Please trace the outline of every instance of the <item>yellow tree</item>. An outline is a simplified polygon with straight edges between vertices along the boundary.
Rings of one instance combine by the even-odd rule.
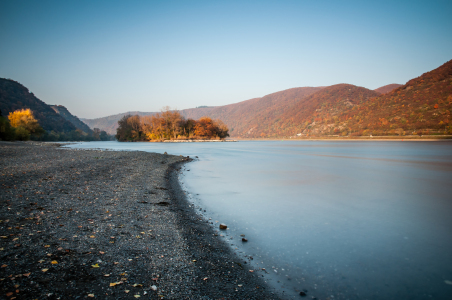
[[[45,133],[43,129],[35,118],[31,110],[29,109],[20,109],[22,110],[17,110],[13,112],[9,113],[8,118],[12,127],[18,128],[20,127],[26,129],[29,133],[34,134],[38,134]]]

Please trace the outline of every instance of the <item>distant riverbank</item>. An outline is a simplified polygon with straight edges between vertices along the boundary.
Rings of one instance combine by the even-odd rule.
[[[299,137],[269,138],[234,138],[238,141],[276,141],[332,141],[447,141],[452,142],[452,135],[446,135],[440,136],[436,135],[422,136],[416,136],[411,136],[375,136],[343,137],[333,137],[335,136],[327,137]]]
[[[169,143],[183,143],[200,142],[237,142],[237,140],[165,140],[162,142]]]

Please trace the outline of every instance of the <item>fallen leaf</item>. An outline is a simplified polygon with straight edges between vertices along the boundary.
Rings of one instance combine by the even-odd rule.
[[[99,268],[99,265],[97,264],[91,265],[93,268]]]
[[[125,290],[125,293],[129,293],[131,291],[129,290]]]
[[[105,254],[105,252],[101,251],[98,252],[101,254]]]
[[[49,270],[45,268],[46,269],[42,269],[42,272],[47,272]]]
[[[59,263],[55,260],[51,261],[51,264],[57,264]]]
[[[119,262],[114,262],[115,265],[119,264]]]
[[[144,285],[140,284],[134,284],[133,287],[141,287]]]
[[[249,270],[250,273],[251,271],[251,273],[255,271],[253,270]]]
[[[109,274],[105,274],[104,277],[109,277],[111,275]]]
[[[27,274],[23,274],[23,276],[28,277],[32,274],[30,273],[25,273]]]
[[[8,265],[4,264],[0,267],[3,268],[8,267],[6,266]]]
[[[140,298],[140,295],[136,294],[138,295],[134,295],[135,298]]]
[[[206,277],[202,280],[206,281],[208,278]]]
[[[46,245],[43,247],[48,248],[50,247],[50,245]]]
[[[14,292],[9,292],[5,295],[8,297],[14,294],[12,293]]]
[[[88,297],[95,297],[95,295],[93,294],[88,294]]]
[[[91,235],[90,238],[95,238],[95,236],[93,235]]]

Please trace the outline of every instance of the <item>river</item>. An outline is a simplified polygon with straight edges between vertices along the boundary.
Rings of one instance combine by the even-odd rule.
[[[228,143],[141,143],[89,142],[68,146],[76,148],[98,148],[120,150],[137,150],[197,157],[196,161],[186,165],[179,179],[189,198],[206,219],[210,218],[214,226],[219,226],[216,221],[227,224],[229,228],[223,236],[240,257],[253,257],[252,264],[262,274],[268,283],[282,291],[290,298],[299,298],[299,292],[306,289],[308,298],[329,299],[452,299],[452,142],[388,141],[241,141]],[[245,235],[249,242],[241,242],[241,234]]]

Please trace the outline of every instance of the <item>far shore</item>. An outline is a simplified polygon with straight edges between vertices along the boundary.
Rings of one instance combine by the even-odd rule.
[[[440,136],[436,135],[425,135],[421,136],[376,136],[342,137],[299,137],[267,138],[236,138],[236,141],[349,141],[353,142],[360,141],[417,141],[428,141],[432,142],[437,141],[448,142],[452,142],[452,135],[444,135]]]
[[[165,140],[162,142],[169,143],[183,143],[200,142],[237,142],[237,140]]]

